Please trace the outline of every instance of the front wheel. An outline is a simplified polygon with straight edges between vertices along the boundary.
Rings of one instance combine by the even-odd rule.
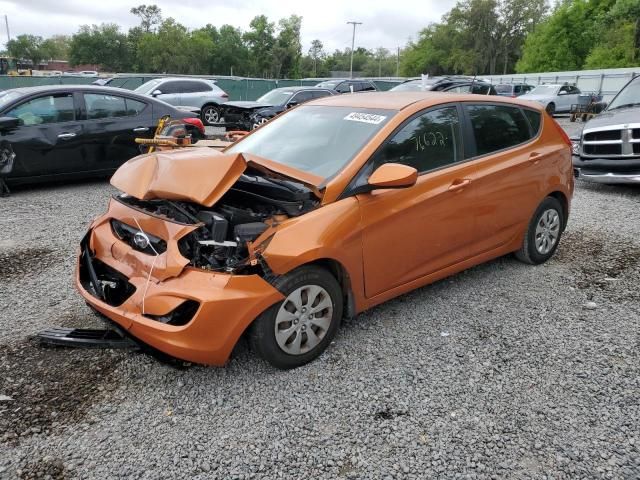
[[[526,231],[522,246],[515,254],[517,258],[525,263],[537,265],[545,262],[551,258],[557,249],[564,227],[564,217],[563,208],[560,202],[554,197],[547,197],[539,206],[533,216]]]
[[[315,266],[305,266],[297,269],[277,279],[274,286],[285,296],[284,300],[269,308],[254,321],[249,333],[249,339],[252,350],[276,368],[289,369],[304,365],[317,357],[327,348],[337,331],[342,317],[343,301],[341,288],[333,275],[326,270]]]
[[[205,125],[210,126],[219,123],[220,119],[220,112],[217,106],[211,105],[207,105],[202,108],[201,115],[201,119]]]
[[[556,107],[554,103],[550,103],[546,106],[546,110],[549,115],[552,116],[554,115],[556,111]]]

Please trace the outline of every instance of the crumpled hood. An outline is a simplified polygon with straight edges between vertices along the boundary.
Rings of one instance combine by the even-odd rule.
[[[170,151],[161,151],[136,157],[123,164],[115,173],[111,179],[111,184],[116,188],[140,200],[147,200],[157,198],[188,201],[211,207],[219,200],[240,177],[248,165],[242,154],[225,154],[209,148],[186,148]]]
[[[614,109],[609,111],[605,111],[590,120],[585,124],[584,129],[586,130],[594,128],[638,123],[638,119],[640,118],[640,107],[630,107],[628,108]]]
[[[318,187],[323,179],[314,175],[296,170],[266,159],[249,154],[220,152],[211,148],[195,147],[164,151],[160,151],[136,157],[123,164],[113,175],[110,183],[119,190],[139,200],[161,199],[187,201],[210,207],[214,205],[233,185],[245,171],[249,167],[271,176],[280,176],[298,181],[310,188],[320,198]]]

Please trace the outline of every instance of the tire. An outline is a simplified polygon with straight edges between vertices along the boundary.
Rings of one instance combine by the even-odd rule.
[[[552,102],[547,105],[545,109],[550,116],[552,116],[555,114],[556,110],[555,104]]]
[[[273,285],[285,295],[285,300],[274,305],[261,314],[253,323],[249,331],[249,342],[253,351],[273,366],[280,369],[292,369],[308,363],[320,355],[332,341],[338,329],[342,317],[343,303],[342,289],[333,275],[323,268],[312,266],[303,266],[277,279]],[[306,308],[321,308],[312,318],[316,321],[311,321],[312,316]],[[309,332],[313,333],[314,338],[310,337]]]
[[[528,226],[521,248],[515,254],[516,258],[525,263],[536,265],[544,263],[553,256],[558,246],[565,224],[564,210],[560,202],[555,197],[547,197],[537,208]]]
[[[220,109],[215,105],[205,105],[201,111],[201,120],[206,126],[210,126],[216,124],[220,122]]]

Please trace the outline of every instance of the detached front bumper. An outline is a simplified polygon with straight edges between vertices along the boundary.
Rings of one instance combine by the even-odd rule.
[[[89,305],[116,323],[134,337],[166,354],[183,360],[210,365],[224,365],[238,339],[255,318],[272,305],[283,299],[283,295],[258,275],[233,275],[207,271],[185,266],[174,275],[171,266],[172,247],[176,239],[167,239],[168,249],[154,260],[157,271],[151,272],[149,255],[135,250],[112,233],[109,221],[116,213],[119,220],[126,221],[135,218],[148,222],[168,223],[163,220],[112,202],[109,212],[94,223],[82,243],[75,275],[75,286]]]
[[[584,160],[580,157],[574,154],[573,159],[574,172],[577,178],[589,182],[607,184],[640,184],[640,159],[636,158],[626,159],[594,159]]]

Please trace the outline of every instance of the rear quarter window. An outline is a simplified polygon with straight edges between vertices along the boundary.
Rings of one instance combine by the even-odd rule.
[[[537,136],[540,130],[541,124],[541,113],[536,111],[527,109],[523,109],[524,114],[530,124],[532,128],[532,137]]]

